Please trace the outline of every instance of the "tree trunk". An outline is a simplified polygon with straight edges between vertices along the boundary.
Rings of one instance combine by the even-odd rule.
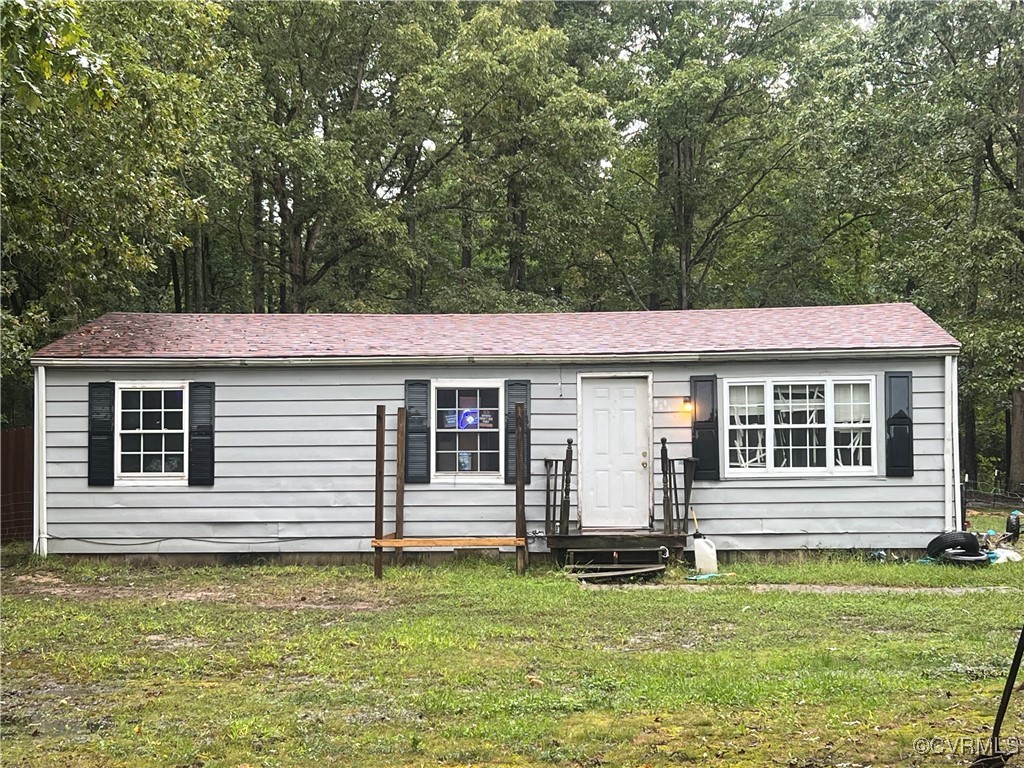
[[[692,192],[692,178],[694,158],[692,143],[688,138],[673,144],[673,168],[675,184],[675,196],[673,206],[679,268],[678,305],[680,309],[691,309],[690,280],[691,263],[694,235],[695,205]]]
[[[408,265],[408,283],[406,291],[406,298],[409,311],[414,311],[419,299],[419,279],[418,272],[414,264]],[[409,211],[407,215],[407,235],[410,249],[414,252],[416,248],[417,222],[415,212]]]
[[[416,196],[417,190],[415,184],[410,184],[407,192],[403,210],[406,221],[408,247],[415,256],[417,250],[417,225]],[[409,311],[414,311],[419,301],[420,295],[420,277],[414,258],[408,267],[408,283],[406,291],[406,299]],[[407,178],[412,178],[418,158],[418,152],[408,152],[405,157],[404,162]]]
[[[215,291],[213,267],[212,246],[212,239],[209,233],[204,231],[201,241],[202,253],[202,271],[201,276],[203,303],[203,312],[216,311],[215,300]]]
[[[460,236],[461,256],[461,269],[471,269],[474,255],[473,244],[473,220],[471,214],[468,210],[464,209],[460,212],[461,238]]]
[[[196,237],[190,250],[193,256],[193,262],[191,271],[192,285],[192,300],[194,312],[207,312],[207,272],[206,263],[208,256],[209,243],[206,235],[203,230],[202,225],[197,225]]]
[[[662,277],[660,273],[661,257],[665,241],[664,233],[656,226],[652,235],[650,270],[651,289],[648,296],[648,309],[654,311],[662,309],[662,298],[657,286],[661,284]]]
[[[289,269],[291,280],[290,303],[289,311],[293,313],[305,313],[305,286],[302,271],[302,259],[301,232],[297,232],[289,228],[288,237]]]
[[[263,177],[258,171],[253,171],[252,175],[253,195],[252,205],[253,247],[253,257],[252,268],[253,280],[252,285],[253,313],[262,313],[266,312],[265,293],[265,274],[263,228]]]
[[[662,298],[659,288],[664,282],[665,277],[662,273],[664,262],[663,256],[667,239],[665,216],[661,212],[659,207],[655,205],[652,226],[652,240],[650,260],[650,291],[648,299],[648,310],[660,310],[662,306]],[[658,167],[657,180],[657,188],[662,195],[669,195],[672,177],[669,159],[670,152],[668,142],[662,134],[658,139],[657,158]]]
[[[170,253],[170,266],[172,285],[174,300],[174,312],[179,313],[183,312],[181,287],[176,254],[173,250]]]
[[[192,277],[191,256],[192,246],[186,246],[182,251],[182,270],[183,298],[183,308],[184,312],[190,312],[194,311],[192,299]]]
[[[1008,428],[1008,446],[1009,450],[1008,463],[1008,490],[1015,493],[1022,492],[1024,484],[1024,386],[1019,386],[1012,391],[1010,417]]]
[[[291,277],[291,303],[290,312],[295,313],[304,313],[307,308],[305,264],[303,242],[303,225],[301,216],[296,213],[301,210],[303,198],[303,181],[301,173],[297,172],[292,175],[292,198],[288,228],[288,239],[290,266],[289,270]]]
[[[507,193],[507,204],[510,223],[510,234],[508,252],[508,285],[510,290],[526,290],[525,238],[527,226],[527,212],[522,198],[521,179],[516,172],[509,177]]]
[[[1007,481],[1012,492],[1021,493],[1024,487],[1024,384],[1014,388],[1010,394],[1010,422],[1007,426]],[[1015,175],[1017,199],[1016,204],[1018,216],[1024,215],[1024,77],[1017,83],[1017,131],[1015,140],[1017,153]],[[1017,237],[1024,244],[1024,227],[1017,226]],[[1024,374],[1024,361],[1020,361],[1017,367],[1018,374]],[[1024,68],[1018,65],[1018,76],[1024,76]]]
[[[961,413],[963,424],[960,439],[961,473],[967,475],[971,482],[977,482],[978,478],[977,441],[977,416],[975,406],[972,398],[966,397],[962,398]],[[962,476],[957,481],[963,480]]]
[[[201,312],[204,310],[202,298],[202,251],[201,242],[202,238],[201,227],[198,227],[196,233],[191,250],[192,258],[192,270],[191,268],[193,309],[194,312]]]
[[[289,258],[288,253],[288,235],[282,219],[280,230],[278,259],[279,260],[278,309],[280,313],[289,313],[288,294]],[[279,213],[282,208],[279,203]]]
[[[972,483],[978,484],[979,470],[977,440],[977,414],[973,395],[967,393],[967,386],[962,386],[961,391],[961,410],[963,421],[960,446],[961,471],[967,475]],[[975,158],[972,176],[972,191],[970,215],[970,229],[973,231],[977,229],[985,164],[984,148],[980,146]],[[979,283],[971,280],[965,291],[966,296],[965,309],[967,318],[973,318],[977,311]],[[960,367],[961,383],[972,380],[974,367],[972,356],[962,356]]]
[[[471,269],[474,255],[473,233],[472,194],[468,192],[463,197],[460,212],[460,235],[461,269]],[[472,141],[472,132],[466,127],[461,134],[461,141],[464,147],[469,147]],[[467,190],[471,189],[467,184]]]

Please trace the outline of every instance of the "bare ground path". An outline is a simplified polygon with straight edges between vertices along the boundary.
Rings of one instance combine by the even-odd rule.
[[[151,585],[88,583],[70,583],[53,574],[23,574],[14,577],[4,590],[7,595],[42,595],[58,597],[72,597],[84,600],[129,599],[185,602],[201,601],[238,602],[267,608],[372,611],[386,609],[393,602],[384,597],[362,595],[359,600],[345,594],[345,588],[331,589],[329,584],[302,589],[302,593],[287,598],[277,595],[270,597],[238,584],[212,585],[202,589],[172,589]],[[957,595],[984,593],[1007,593],[1017,591],[1013,586],[979,586],[945,587],[777,583],[732,584],[726,580],[711,582],[612,584],[580,584],[586,590],[628,589],[649,590],[684,590],[701,591],[726,587],[758,593],[776,592],[822,594],[852,594],[861,595],[904,594]]]
[[[746,589],[754,593],[776,592],[827,594],[856,594],[861,595],[884,594],[907,594],[958,595],[981,593],[1018,592],[1017,588],[1006,586],[939,587],[909,586],[905,587],[872,585],[798,584],[774,583],[744,584],[730,584],[727,580],[719,582],[654,584],[605,585],[581,583],[587,589],[684,589],[697,591],[728,586],[739,589]]]
[[[338,610],[353,611],[379,611],[385,609],[394,602],[385,596],[375,599],[355,599],[342,588],[331,589],[329,584],[303,589],[298,593],[286,598],[278,594],[269,597],[259,589],[237,584],[213,585],[200,589],[182,588],[148,585],[92,583],[70,583],[53,574],[23,574],[13,578],[3,591],[6,596],[47,596],[94,601],[113,599],[131,599],[143,601],[186,602],[206,601],[236,603],[265,608]]]

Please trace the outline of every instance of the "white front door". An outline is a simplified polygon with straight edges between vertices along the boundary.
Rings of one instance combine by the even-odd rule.
[[[588,529],[636,529],[649,527],[651,495],[651,433],[649,380],[645,377],[582,377],[580,402],[581,416],[579,486],[581,505],[581,527]]]

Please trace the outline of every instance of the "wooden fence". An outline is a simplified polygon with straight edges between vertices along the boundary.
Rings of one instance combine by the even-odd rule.
[[[30,426],[0,430],[0,542],[5,543],[12,541],[31,541],[33,526],[33,430]]]

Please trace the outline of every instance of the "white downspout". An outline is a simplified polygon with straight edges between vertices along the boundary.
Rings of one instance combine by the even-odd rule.
[[[47,555],[46,463],[46,396],[45,367],[40,365],[35,369],[34,416],[34,479],[34,544],[33,551],[44,559]]]
[[[961,522],[959,518],[962,507],[962,492],[960,468],[959,427],[959,397],[958,374],[958,357],[952,357],[952,384],[953,388],[952,399],[952,427],[954,432],[953,437],[953,464],[952,471],[954,502],[953,518],[954,522],[953,529],[958,528]]]
[[[945,395],[944,412],[944,439],[943,443],[944,491],[944,531],[950,531],[955,529],[954,489],[955,475],[954,465],[955,461],[953,433],[954,433],[954,373],[953,358],[950,354],[945,359],[945,374],[944,391]]]

